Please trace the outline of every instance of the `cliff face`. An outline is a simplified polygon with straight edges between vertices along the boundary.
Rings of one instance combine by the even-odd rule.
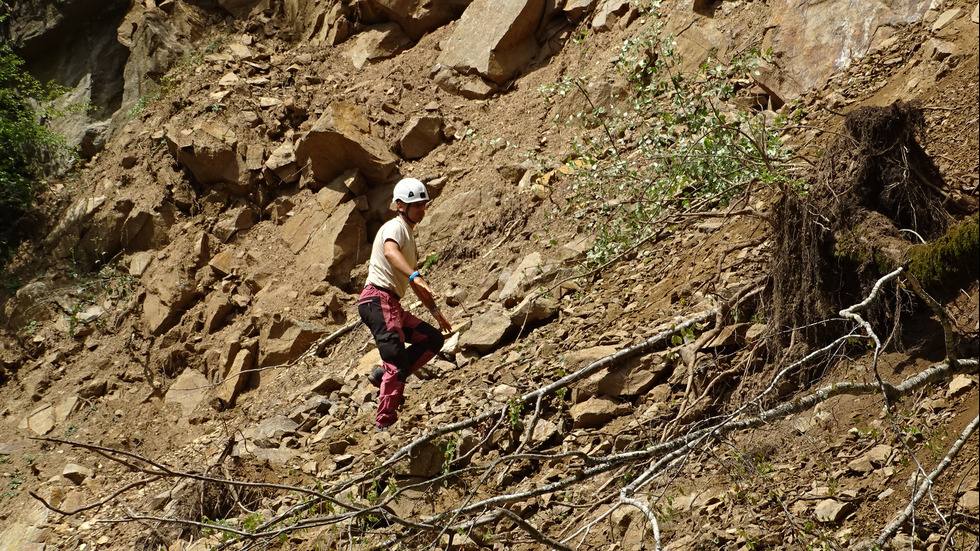
[[[271,486],[238,492],[177,477],[138,482],[156,470],[99,458],[88,449],[28,437],[55,438],[123,450],[179,470],[319,490],[332,504],[301,510],[330,528],[288,532],[284,549],[384,544],[392,536],[406,546],[552,548],[577,530],[588,549],[622,548],[795,548],[826,540],[845,547],[878,536],[910,499],[914,464],[931,471],[977,412],[976,364],[943,372],[884,411],[880,388],[808,402],[810,391],[883,379],[896,385],[943,359],[943,333],[932,312],[888,283],[883,354],[871,354],[864,331],[806,314],[786,328],[766,317],[786,238],[785,185],[750,181],[736,203],[664,218],[657,239],[641,238],[616,261],[582,276],[589,248],[604,237],[588,216],[620,205],[575,201],[604,161],[635,158],[645,138],[632,126],[610,124],[638,93],[614,63],[627,41],[639,45],[654,22],[680,54],[679,83],[710,54],[722,66],[754,49],[772,52],[760,68],[733,76],[732,102],[707,102],[723,114],[750,107],[797,155],[786,163],[814,198],[862,198],[865,218],[841,229],[826,218],[833,208],[797,212],[834,235],[829,255],[843,271],[853,255],[866,254],[854,273],[911,247],[906,238],[926,214],[944,228],[977,211],[977,9],[962,2],[932,8],[920,2],[708,2],[663,6],[655,16],[624,0],[153,1],[143,2],[23,2],[17,4],[9,35],[36,74],[75,87],[74,101],[90,101],[97,109],[63,127],[88,159],[76,178],[55,183],[45,197],[50,222],[20,254],[0,295],[0,465],[11,482],[3,505],[0,547],[199,549],[221,538],[199,526],[95,522],[136,516],[222,522],[248,532],[304,501]],[[438,255],[426,272],[456,328],[442,356],[413,378],[394,433],[373,433],[374,390],[363,377],[379,360],[355,310],[372,236],[387,218],[394,183],[404,175],[423,179],[435,198],[418,230],[423,256]],[[850,177],[865,158],[917,159],[923,198],[898,225]],[[976,434],[936,489],[935,508],[976,531]],[[916,113],[897,157],[869,150],[863,131],[842,116],[898,103]],[[960,357],[975,361],[978,292],[975,274],[943,293]],[[976,538],[931,515],[913,534],[927,543],[948,532],[966,547]],[[101,500],[130,483],[134,492],[65,517],[28,495],[31,490],[62,513]],[[836,283],[838,311],[864,290],[844,274]],[[810,323],[840,332],[801,352]],[[583,144],[608,137],[615,146],[587,158]],[[806,365],[793,362],[826,344],[833,352]],[[640,59],[653,63],[667,54],[650,42]],[[901,197],[896,182],[879,182],[882,198]],[[751,416],[778,407],[793,409],[761,420]],[[905,525],[889,541],[904,542],[913,530]],[[575,372],[581,379],[539,391]],[[715,436],[686,441],[706,426]],[[662,144],[681,139],[683,121]]]

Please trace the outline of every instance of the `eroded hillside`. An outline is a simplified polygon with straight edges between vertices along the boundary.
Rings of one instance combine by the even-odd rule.
[[[167,2],[137,3],[119,21],[116,40],[131,51],[117,86],[119,108],[96,122],[105,147],[43,197],[51,221],[20,253],[0,294],[4,315],[0,336],[0,472],[5,473],[0,549],[159,549],[258,548],[732,549],[863,549],[876,540],[891,548],[975,549],[977,544],[977,329],[978,40],[976,6],[960,2],[916,6],[718,2],[663,6],[654,14],[620,1],[270,2]],[[620,126],[648,82],[628,74],[667,59],[671,43],[682,61],[651,79],[676,77],[674,96],[711,80],[689,78],[710,52],[735,97],[704,100],[716,113],[747,113],[783,145],[758,158],[779,163],[779,181],[724,175],[737,183],[723,198],[697,194],[698,181],[678,186],[625,245],[609,246],[606,221],[627,219],[626,197],[587,192],[625,187],[628,178],[608,179],[610,159],[642,159],[653,136],[669,157],[695,119],[682,120],[662,137],[637,120]],[[377,391],[364,379],[379,357],[355,310],[371,237],[388,216],[392,186],[401,175],[422,178],[436,197],[417,232],[428,275],[456,329],[441,355],[410,381],[398,423],[386,434],[373,430]],[[922,240],[955,268],[926,288],[942,305],[934,310],[899,265],[916,255]],[[769,49],[768,61],[748,72],[721,71]],[[910,516],[899,517],[935,469],[942,468]],[[643,42],[651,28],[674,41]]]

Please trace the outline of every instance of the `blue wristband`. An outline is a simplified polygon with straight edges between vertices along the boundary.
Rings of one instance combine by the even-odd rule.
[[[417,277],[421,276],[419,275],[421,274],[417,271],[414,272],[414,273],[409,276],[409,280],[412,281]]]

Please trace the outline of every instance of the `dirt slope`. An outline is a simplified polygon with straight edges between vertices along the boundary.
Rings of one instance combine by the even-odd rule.
[[[875,373],[894,385],[945,360],[941,328],[929,308],[905,306],[901,327],[873,368],[867,341],[854,338],[786,382],[772,379],[789,362],[777,363],[753,337],[765,331],[766,278],[772,265],[771,228],[758,216],[677,219],[671,234],[565,288],[556,314],[507,337],[489,351],[448,354],[411,381],[396,430],[384,435],[373,431],[374,393],[363,377],[372,364],[370,335],[357,325],[312,353],[258,374],[232,407],[215,400],[208,387],[209,355],[224,354],[231,338],[247,349],[274,315],[313,323],[324,337],[356,320],[355,296],[364,272],[362,248],[348,285],[324,284],[299,267],[269,209],[222,247],[237,266],[232,278],[176,270],[143,279],[129,275],[135,255],[122,254],[94,273],[85,260],[56,262],[25,247],[11,279],[36,286],[50,317],[10,319],[0,334],[0,484],[0,549],[205,549],[221,542],[223,535],[194,526],[158,522],[161,517],[216,521],[248,531],[281,514],[301,520],[334,515],[333,505],[291,514],[303,497],[287,488],[238,488],[163,477],[113,497],[112,493],[151,474],[87,449],[36,439],[43,436],[123,450],[179,471],[304,488],[345,488],[336,498],[363,506],[382,501],[388,514],[419,522],[470,501],[526,492],[573,477],[603,458],[630,452],[640,453],[572,486],[508,500],[505,507],[547,537],[560,541],[595,520],[595,526],[565,544],[586,549],[653,549],[657,537],[669,549],[849,549],[880,534],[979,411],[976,363],[922,386],[886,411],[880,393],[847,395],[718,436],[669,463],[635,496],[658,513],[657,535],[639,507],[612,508],[625,488],[663,456],[641,453],[720,421],[772,385],[774,390],[739,414],[746,418],[824,387],[875,382]],[[120,190],[136,205],[180,204],[190,186],[160,133],[165,123],[189,127],[203,121],[229,126],[241,142],[272,143],[308,129],[327,104],[341,99],[367,111],[379,137],[391,145],[410,116],[438,112],[456,135],[418,161],[401,161],[399,173],[443,182],[419,237],[422,248],[440,257],[428,274],[457,326],[494,309],[502,274],[536,252],[551,266],[573,269],[582,258],[565,246],[589,233],[565,207],[571,179],[556,178],[543,201],[518,186],[520,162],[542,171],[556,167],[573,153],[572,135],[601,130],[553,123],[586,108],[582,96],[551,103],[542,90],[570,74],[619,83],[608,62],[642,22],[569,41],[489,100],[467,100],[434,87],[429,74],[453,26],[436,29],[399,56],[354,71],[342,46],[328,49],[289,40],[276,21],[215,21],[214,33],[197,45],[219,55],[243,34],[258,36],[269,82],[216,99],[211,93],[235,62],[210,60],[182,69],[173,88],[130,120],[115,141],[73,179],[58,183],[46,199],[53,232],[75,199]],[[964,15],[938,33],[931,28],[943,9],[897,31],[891,39],[788,107],[803,114],[786,136],[813,177],[821,156],[842,131],[843,115],[860,107],[917,101],[925,115],[919,142],[942,174],[946,210],[954,220],[978,212],[978,41],[972,6],[959,2]],[[512,518],[440,534],[385,520],[378,511],[262,539],[261,546],[301,549],[392,546],[521,549],[548,548]],[[651,374],[643,391],[606,394],[594,379],[516,412],[512,401],[614,352],[636,346],[760,283],[763,289],[734,309],[752,319],[725,318],[693,366],[683,364],[691,343],[667,338],[632,359],[631,372]],[[976,549],[978,436],[974,432],[909,522],[888,540],[894,548],[939,549]],[[235,302],[224,334],[201,331],[213,308],[204,300],[190,303],[188,320],[159,336],[146,331],[144,297],[156,287],[179,288],[179,273]],[[200,251],[199,241],[237,204],[199,199],[177,208],[166,239],[148,249],[153,261],[181,266]],[[963,359],[976,360],[980,292],[975,278],[943,293]],[[495,408],[507,413],[427,443],[387,471],[371,472],[416,438]],[[258,97],[287,99],[299,109],[277,106],[253,119]],[[766,214],[779,198],[763,189],[745,202]],[[443,222],[435,221],[439,206],[476,189]],[[106,499],[106,504],[67,516],[49,511],[32,493],[64,512]],[[262,296],[244,290],[255,273],[272,282]],[[471,457],[442,468],[451,446],[459,456],[479,442]],[[313,193],[292,188],[280,193],[298,205]],[[954,45],[957,55],[936,54],[937,36]],[[542,432],[521,445],[522,430],[533,422]],[[758,15],[754,2],[725,16]],[[494,463],[518,451],[543,454]],[[497,510],[492,503],[463,521]],[[11,305],[15,284],[0,299]],[[709,315],[702,330],[716,329]]]

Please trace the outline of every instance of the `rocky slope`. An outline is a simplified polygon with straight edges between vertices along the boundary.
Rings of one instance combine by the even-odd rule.
[[[600,270],[581,276],[586,252],[597,237],[568,205],[575,180],[562,166],[575,155],[574,138],[603,130],[563,122],[596,106],[623,109],[631,88],[614,65],[624,42],[648,29],[654,17],[619,1],[190,2],[166,0],[100,10],[116,42],[94,32],[88,58],[52,38],[74,36],[72,13],[87,3],[55,2],[42,26],[20,11],[12,30],[32,60],[100,106],[74,133],[90,154],[87,164],[44,197],[52,218],[9,271],[0,326],[0,472],[4,473],[2,549],[206,549],[235,536],[192,523],[218,523],[239,532],[265,532],[258,544],[308,550],[354,546],[635,549],[856,548],[880,536],[978,413],[977,367],[978,291],[976,272],[939,294],[953,321],[959,369],[934,371],[948,355],[936,314],[912,299],[887,304],[896,322],[880,356],[854,326],[834,320],[837,334],[804,350],[772,353],[781,332],[766,317],[779,262],[773,226],[781,194],[763,187],[744,199],[757,216],[731,215],[722,207],[705,216],[670,219],[671,232]],[[932,182],[952,223],[978,211],[977,5],[823,2],[802,10],[787,2],[697,2],[660,10],[689,71],[711,50],[726,61],[750,48],[772,49],[771,61],[741,80],[741,100],[767,116],[798,114],[783,136],[799,155],[798,175],[812,182],[827,180],[825,154],[848,131],[843,116],[864,107],[918,102],[924,117],[916,138],[941,178]],[[422,177],[437,196],[419,230],[420,248],[439,257],[427,271],[459,333],[410,386],[396,431],[379,435],[372,427],[376,393],[363,377],[378,360],[368,333],[358,325],[354,300],[363,280],[370,236],[389,215],[390,189],[400,176]],[[907,522],[884,539],[892,548],[969,549],[977,547],[977,437],[974,431]],[[919,373],[936,374],[886,406],[875,377],[895,386]],[[554,93],[562,79],[579,77],[586,92]],[[188,474],[254,483],[238,487],[188,478]],[[803,354],[826,346],[830,353],[797,365]],[[841,288],[840,308],[861,302]],[[694,318],[700,325],[681,332],[677,324]]]

